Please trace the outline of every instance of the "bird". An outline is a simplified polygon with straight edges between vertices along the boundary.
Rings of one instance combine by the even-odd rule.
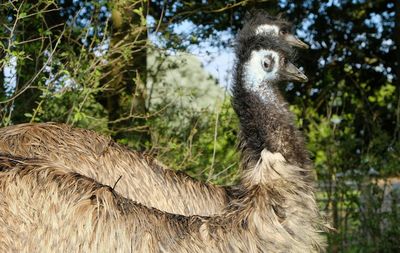
[[[313,184],[303,176],[304,172],[309,173],[308,169],[297,166],[303,159],[293,159],[291,151],[281,147],[279,143],[275,143],[280,137],[282,143],[288,142],[283,138],[293,138],[286,134],[275,136],[271,141],[269,137],[262,136],[276,133],[265,132],[266,128],[259,124],[266,118],[255,119],[250,116],[264,116],[256,110],[282,110],[274,115],[284,116],[287,111],[276,86],[284,80],[306,81],[307,77],[289,61],[293,50],[278,38],[259,34],[252,30],[242,30],[237,36],[235,72],[236,80],[233,87],[233,96],[241,97],[232,99],[241,125],[241,138],[251,138],[247,141],[241,140],[241,148],[243,155],[241,182],[235,194],[220,214],[205,216],[194,215],[185,216],[164,212],[123,197],[111,187],[75,172],[74,168],[52,161],[41,159],[17,157],[9,154],[0,155],[0,189],[1,193],[0,218],[0,227],[2,234],[0,241],[0,251],[55,251],[108,251],[171,252],[318,252],[324,250],[325,240],[321,232],[324,228],[315,199]],[[280,129],[281,120],[277,118],[267,118],[278,122],[265,122]],[[254,136],[259,136],[258,142],[253,144]],[[295,128],[289,127],[284,133]],[[257,123],[244,122],[249,120]],[[289,126],[284,124],[282,129]]]
[[[218,186],[196,180],[181,172],[177,172],[168,168],[152,157],[136,152],[116,143],[110,138],[88,130],[74,128],[68,125],[52,123],[30,123],[5,127],[0,129],[0,152],[26,157],[33,157],[53,160],[75,169],[77,173],[90,177],[103,184],[110,185],[123,196],[137,201],[147,206],[156,208],[163,211],[185,215],[209,215],[221,213],[235,193],[234,186]],[[242,30],[252,32],[258,35],[276,37],[284,43],[297,47],[303,45],[290,33],[291,24],[285,20],[268,15],[265,11],[256,10],[247,15],[244,26]],[[272,31],[287,31],[274,33],[267,29],[272,26]],[[291,43],[295,41],[300,43]]]

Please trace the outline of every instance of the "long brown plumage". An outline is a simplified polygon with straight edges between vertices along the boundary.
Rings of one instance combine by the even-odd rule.
[[[5,252],[133,252],[318,252],[323,245],[323,238],[319,235],[318,212],[312,193],[312,187],[298,179],[298,173],[300,168],[287,164],[281,155],[263,151],[260,161],[257,166],[243,175],[244,184],[240,195],[225,208],[222,214],[208,217],[200,216],[180,216],[159,211],[122,197],[110,187],[99,183],[90,178],[80,175],[64,165],[42,160],[21,158],[0,155],[0,234],[0,251]]]
[[[192,214],[207,215],[219,213],[227,205],[229,197],[228,193],[229,189],[212,185],[193,179],[184,173],[175,171],[167,168],[151,157],[129,149],[112,141],[111,138],[100,135],[92,131],[76,128],[64,124],[44,123],[38,124],[21,124],[0,129],[0,152],[11,154],[16,156],[36,158],[41,158],[57,162],[73,169],[78,173],[107,185],[115,186],[115,190],[124,196],[151,207],[173,213],[188,215]]]

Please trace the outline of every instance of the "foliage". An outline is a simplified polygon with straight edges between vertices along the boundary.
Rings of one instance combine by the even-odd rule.
[[[147,84],[149,92],[148,97],[148,109],[153,114],[157,114],[148,121],[152,135],[152,147],[151,152],[167,164],[178,170],[182,170],[197,178],[219,183],[231,183],[236,180],[237,156],[235,151],[236,135],[236,129],[231,127],[237,125],[236,118],[224,91],[217,85],[215,80],[201,68],[201,63],[195,57],[180,53],[171,55],[159,48],[148,50],[147,62],[149,66],[147,73],[148,77]]]

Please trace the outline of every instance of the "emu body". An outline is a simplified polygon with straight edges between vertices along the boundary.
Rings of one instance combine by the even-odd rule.
[[[244,173],[241,193],[223,210],[222,214],[208,217],[202,216],[183,216],[171,214],[144,206],[121,196],[111,188],[79,174],[61,164],[42,160],[19,158],[1,155],[0,160],[0,240],[0,251],[5,252],[154,252],[317,252],[323,243],[319,234],[318,211],[312,193],[312,187],[299,181],[298,174],[300,168],[287,164],[281,155],[263,151],[260,161],[256,167]]]

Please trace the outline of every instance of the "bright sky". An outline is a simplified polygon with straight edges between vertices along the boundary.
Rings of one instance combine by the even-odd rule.
[[[220,49],[210,46],[206,41],[201,47],[192,48],[190,52],[197,56],[203,64],[206,71],[207,71],[218,80],[219,84],[223,87],[229,87],[230,83],[231,83],[232,71],[234,60],[234,54],[232,48],[228,48]],[[204,53],[206,50],[210,54]]]
[[[13,56],[11,56],[8,64],[6,64],[3,70],[4,78],[4,83],[5,83],[8,90],[10,89],[14,89],[16,85],[16,71],[17,61],[17,57]]]

